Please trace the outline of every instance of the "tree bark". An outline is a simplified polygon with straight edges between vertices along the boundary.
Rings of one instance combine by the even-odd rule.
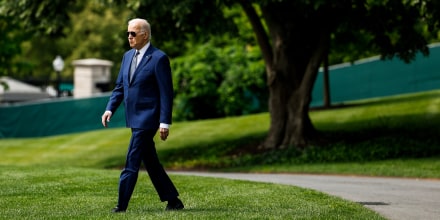
[[[269,29],[272,49],[271,53],[262,52],[265,59],[268,81],[269,97],[270,125],[268,134],[265,141],[260,147],[267,148],[304,147],[315,134],[315,130],[309,116],[309,106],[311,99],[311,94],[317,75],[319,67],[326,53],[328,46],[327,40],[329,36],[328,32],[324,26],[320,25],[313,20],[306,21],[302,18],[296,17],[292,9],[293,5],[289,2],[284,2],[265,5],[261,9],[265,21]],[[268,46],[264,42],[258,41],[260,46]],[[257,37],[262,34],[256,32]],[[317,25],[309,25],[315,22]],[[249,8],[246,9],[249,13]]]

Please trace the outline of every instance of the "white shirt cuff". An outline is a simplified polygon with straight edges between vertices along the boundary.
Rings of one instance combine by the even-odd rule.
[[[169,129],[170,125],[169,124],[161,123],[160,124],[160,128],[164,128]]]

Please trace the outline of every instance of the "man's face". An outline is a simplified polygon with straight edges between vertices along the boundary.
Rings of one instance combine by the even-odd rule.
[[[135,49],[139,50],[148,43],[148,33],[144,31],[141,31],[140,26],[135,23],[129,25],[127,31],[128,40],[131,48],[135,48]]]

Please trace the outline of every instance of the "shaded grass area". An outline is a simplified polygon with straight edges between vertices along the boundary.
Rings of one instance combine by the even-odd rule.
[[[315,191],[290,186],[213,178],[188,176],[171,176],[181,192],[181,198],[185,203],[186,209],[176,212],[164,212],[165,203],[161,203],[146,175],[140,175],[138,183],[128,210],[122,214],[113,214],[109,211],[115,204],[117,196],[117,177],[120,171],[65,167],[45,166],[0,166],[0,195],[1,219],[149,219],[385,219],[380,216],[356,203],[347,201]]]
[[[440,157],[436,157],[412,159],[398,159],[378,161],[362,162],[324,163],[303,163],[294,165],[290,164],[259,165],[225,168],[224,171],[243,172],[283,173],[296,173],[319,174],[353,175],[370,176],[404,177],[413,178],[440,179]]]

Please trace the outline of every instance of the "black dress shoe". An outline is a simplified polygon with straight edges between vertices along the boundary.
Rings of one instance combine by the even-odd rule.
[[[120,207],[116,207],[112,209],[112,213],[114,213],[125,212],[126,210],[127,209],[118,208]]]
[[[169,211],[174,210],[180,210],[184,208],[184,206],[181,200],[177,198],[176,199],[168,201],[168,203],[166,209],[167,210]]]

